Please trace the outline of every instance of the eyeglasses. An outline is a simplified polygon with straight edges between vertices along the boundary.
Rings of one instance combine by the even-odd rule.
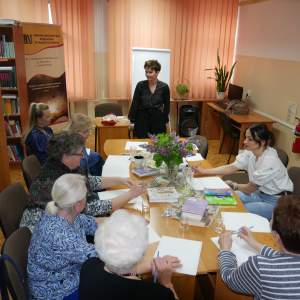
[[[71,155],[81,156],[83,158],[84,157],[84,153],[82,152],[83,153],[80,153],[76,154],[78,153],[72,154]]]
[[[78,132],[80,132],[85,135],[90,134],[92,131],[92,129],[84,131],[79,130]]]

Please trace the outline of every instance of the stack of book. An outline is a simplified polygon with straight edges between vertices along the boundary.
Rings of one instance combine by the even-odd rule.
[[[14,66],[5,66],[0,67],[0,76],[1,88],[4,89],[8,89],[17,88],[17,82],[16,67]]]
[[[14,137],[21,137],[22,135],[20,123],[19,121],[9,120],[10,121],[5,121],[6,136],[9,138]]]
[[[10,41],[10,36],[0,35],[0,58],[15,58],[14,42]]]
[[[9,115],[14,114],[20,114],[19,99],[19,97],[15,94],[4,94],[2,95],[3,109],[4,115],[7,114]]]
[[[158,174],[160,174],[160,169],[148,167],[140,167],[142,168],[133,169],[132,172],[138,176],[141,177],[152,176]]]
[[[200,224],[207,207],[209,201],[204,199],[193,197],[188,197],[182,208],[181,215],[185,217],[189,217],[189,225],[199,226],[203,227]]]
[[[204,188],[204,191],[206,199],[209,200],[209,204],[214,205],[237,205],[237,203],[230,188],[213,189],[209,188]]]
[[[9,159],[11,162],[15,162],[22,161],[24,159],[24,155],[22,146],[19,144],[15,144],[17,145],[8,145],[7,147],[8,151]]]
[[[152,202],[178,202],[179,196],[179,195],[174,187],[160,187],[156,188],[148,188],[147,190],[149,197],[149,201]]]

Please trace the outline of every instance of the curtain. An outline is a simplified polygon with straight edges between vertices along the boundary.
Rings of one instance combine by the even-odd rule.
[[[214,77],[213,71],[204,72],[204,69],[216,67],[217,61],[217,49],[219,53],[222,64],[226,64],[228,70],[232,67],[233,61],[238,9],[239,0],[109,0],[109,98],[131,98],[131,83],[132,47],[171,49],[171,63],[170,86],[171,96],[173,95],[174,81],[178,78],[187,78],[190,83],[190,97],[216,97],[216,85],[214,80],[207,79],[208,75]]]
[[[45,23],[49,23],[48,6],[48,0],[0,0],[0,18],[9,19],[14,19],[22,22]]]
[[[53,24],[61,24],[64,37],[66,80],[68,99],[73,101],[86,100],[91,100],[95,99],[94,64],[94,41],[93,0],[49,0],[52,14]]]

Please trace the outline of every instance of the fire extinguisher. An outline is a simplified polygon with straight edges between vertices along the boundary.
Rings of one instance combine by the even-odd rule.
[[[295,153],[300,153],[300,122],[295,128],[294,138],[293,143],[292,152]],[[296,118],[299,122],[300,120],[299,118]]]

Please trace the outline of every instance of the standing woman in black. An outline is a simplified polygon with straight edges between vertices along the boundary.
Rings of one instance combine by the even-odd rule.
[[[144,69],[145,67],[145,74],[148,80],[141,81],[137,84],[128,117],[131,122],[131,128],[134,128],[133,135],[138,138],[148,138],[148,133],[153,134],[166,133],[166,126],[169,121],[170,99],[170,92],[169,87],[166,83],[159,81],[157,77],[161,69],[160,63],[156,60],[150,60],[145,62]]]

